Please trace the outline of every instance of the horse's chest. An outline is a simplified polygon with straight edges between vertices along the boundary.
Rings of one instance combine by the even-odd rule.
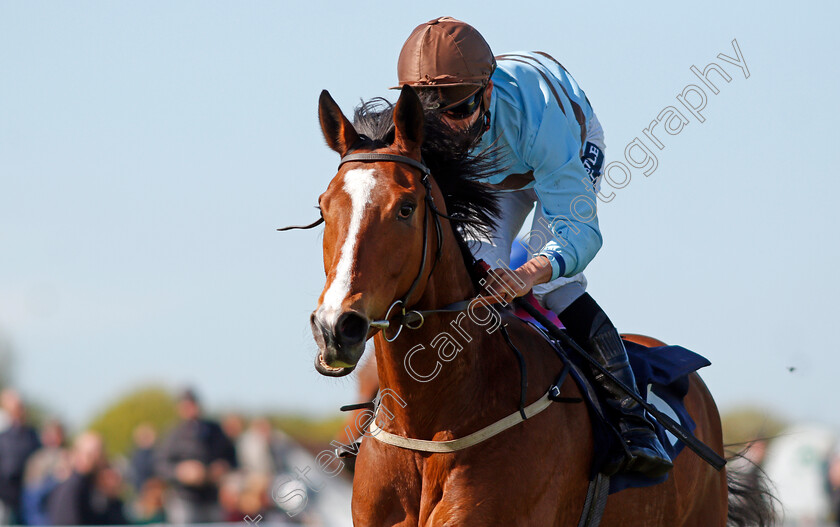
[[[491,467],[495,463],[481,464],[472,463],[464,459],[456,461],[454,456],[434,456],[425,463],[420,474],[422,475],[419,517],[419,526],[436,527],[462,525],[497,525],[500,518],[499,514],[512,506],[506,485],[491,484],[494,480]]]
[[[482,486],[479,474],[461,459],[462,455],[423,455],[403,451],[390,453],[386,456],[375,447],[371,456],[358,460],[364,462],[362,468],[357,461],[357,476],[354,485],[354,511],[363,525],[399,526],[414,527],[461,525],[493,525],[492,518],[476,506],[489,497],[483,488],[490,479],[485,479]]]

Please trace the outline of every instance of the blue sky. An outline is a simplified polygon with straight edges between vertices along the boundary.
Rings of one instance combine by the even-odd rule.
[[[139,384],[196,385],[211,408],[281,409],[323,415],[355,399],[353,380],[321,378],[311,366],[315,350],[307,322],[324,282],[318,232],[276,233],[275,227],[314,220],[316,200],[336,171],[337,156],[324,145],[317,122],[317,94],[326,87],[348,113],[361,97],[392,96],[398,50],[415,25],[445,13],[466,20],[480,30],[495,51],[544,50],[558,58],[583,86],[606,131],[607,161],[620,160],[627,145],[689,84],[700,84],[688,68],[718,61],[733,78],[707,101],[702,124],[694,118],[678,136],[665,136],[657,170],[647,178],[634,169],[630,183],[599,209],[605,246],[587,271],[591,291],[622,331],[646,333],[694,349],[714,362],[702,373],[723,410],[747,403],[761,404],[786,417],[819,420],[840,428],[838,414],[821,415],[820,408],[838,403],[837,375],[840,365],[835,334],[838,296],[836,214],[838,147],[837,3],[787,5],[708,2],[701,5],[520,2],[495,6],[492,2],[357,3],[205,2],[0,2],[0,331],[16,349],[15,377],[23,391],[80,425],[118,395]],[[737,39],[751,75],[715,58],[720,52],[734,57],[731,40]]]

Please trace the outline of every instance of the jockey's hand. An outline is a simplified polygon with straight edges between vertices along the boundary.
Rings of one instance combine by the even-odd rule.
[[[514,298],[526,295],[534,286],[550,281],[552,270],[549,260],[544,256],[536,256],[515,270],[497,268],[491,270],[484,286],[483,296],[492,302],[497,302],[505,304],[512,302]]]

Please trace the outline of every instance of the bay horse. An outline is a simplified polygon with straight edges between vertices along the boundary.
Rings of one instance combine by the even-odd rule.
[[[436,153],[419,98],[410,87],[403,87],[396,105],[380,112],[356,112],[357,131],[325,89],[319,100],[319,119],[327,145],[343,158],[338,171],[318,201],[323,224],[323,258],[326,282],[310,321],[318,349],[314,368],[323,375],[340,376],[350,373],[359,361],[369,338],[374,338],[379,388],[398,395],[400,402],[374,418],[379,429],[399,437],[445,442],[466,436],[517,411],[520,401],[520,363],[501,334],[503,324],[510,342],[522,351],[527,374],[526,404],[539,400],[564,366],[559,356],[533,328],[507,312],[486,304],[474,308],[474,318],[454,309],[429,314],[409,324],[405,312],[434,310],[478,297],[479,291],[464,236],[467,231],[487,231],[497,214],[492,189],[475,181],[489,166],[479,158],[446,153],[446,141],[438,137]],[[448,453],[421,452],[366,438],[359,450],[353,484],[352,513],[355,526],[576,526],[583,509],[593,451],[590,417],[584,404],[554,404],[531,418],[472,447]],[[727,471],[717,471],[686,449],[676,459],[668,479],[659,485],[625,490],[609,496],[601,525],[612,527],[722,527],[728,524]],[[695,437],[724,455],[719,413],[701,377],[692,374],[685,404],[696,425]],[[399,335],[383,320],[398,320],[401,312],[407,328]],[[561,397],[580,397],[576,383],[563,383]],[[641,344],[658,344],[653,338],[636,337]],[[495,329],[483,321],[492,318]],[[742,500],[733,507],[747,507]]]

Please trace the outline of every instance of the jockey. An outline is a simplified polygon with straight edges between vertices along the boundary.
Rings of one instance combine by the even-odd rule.
[[[401,50],[398,63],[399,85],[411,85],[418,91],[427,111],[435,112],[467,149],[491,150],[506,170],[486,181],[499,189],[501,216],[490,239],[470,240],[473,255],[496,268],[487,287],[506,303],[533,290],[540,303],[560,317],[570,336],[627,386],[635,388],[634,376],[618,331],[601,308],[585,290],[587,282],[582,272],[601,247],[602,241],[597,218],[596,197],[605,148],[603,131],[583,91],[559,62],[542,52],[517,52],[494,57],[484,38],[471,26],[448,16],[427,22],[414,29]],[[598,373],[594,377],[608,405],[618,417],[619,429],[625,444],[625,454],[608,463],[605,472],[629,471],[657,478],[673,467],[641,405]],[[530,259],[514,271],[503,272],[509,266],[511,245],[536,202],[534,221],[527,242]]]

